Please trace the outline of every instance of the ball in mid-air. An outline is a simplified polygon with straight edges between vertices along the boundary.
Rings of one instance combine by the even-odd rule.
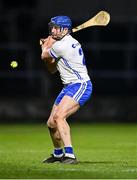
[[[12,61],[10,64],[12,68],[16,68],[18,66],[18,62],[16,61]]]

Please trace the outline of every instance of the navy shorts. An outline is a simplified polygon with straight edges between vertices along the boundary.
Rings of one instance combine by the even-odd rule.
[[[65,86],[57,97],[55,101],[55,104],[58,105],[61,101],[64,96],[68,96],[72,97],[75,101],[79,103],[81,107],[88,99],[89,99],[92,93],[92,84],[90,80],[85,82],[79,83],[73,83],[66,86]]]

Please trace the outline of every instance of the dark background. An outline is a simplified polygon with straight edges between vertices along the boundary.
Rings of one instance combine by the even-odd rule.
[[[117,1],[111,0],[102,0],[104,1],[90,0],[81,1],[75,0],[71,0],[67,1],[63,0],[30,0],[26,1],[22,0],[17,1],[13,0],[0,0],[0,85],[0,122],[40,122],[46,120],[49,115],[51,108],[55,98],[58,94],[62,87],[59,74],[51,75],[47,70],[44,63],[40,58],[41,50],[39,44],[39,38],[48,36],[48,23],[51,17],[58,15],[68,15],[73,20],[73,28],[89,19],[101,10],[105,10],[109,12],[111,16],[110,24],[106,27],[94,27],[83,30],[72,35],[82,44],[85,55],[87,67],[93,84],[93,92],[92,97],[78,113],[72,117],[75,121],[108,122],[137,122],[137,0],[121,0]],[[19,66],[15,69],[10,68],[10,62],[14,60],[19,62]]]

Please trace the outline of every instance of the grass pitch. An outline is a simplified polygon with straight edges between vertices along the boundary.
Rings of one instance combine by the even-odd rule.
[[[84,179],[88,178],[101,179],[110,179],[115,178],[130,179],[137,178],[137,124],[70,124],[71,128],[74,150],[77,157],[80,162],[78,165],[65,165],[60,163],[52,164],[42,164],[41,162],[44,158],[49,156],[52,151],[52,146],[46,125],[44,124],[38,125],[40,124],[26,125],[0,125],[0,178],[7,178],[24,179],[28,178],[39,179],[57,179],[71,179],[75,178]]]

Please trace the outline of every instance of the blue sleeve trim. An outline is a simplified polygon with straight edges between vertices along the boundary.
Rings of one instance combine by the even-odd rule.
[[[58,57],[54,55],[52,51],[50,50],[49,49],[49,53],[56,61],[58,58]]]

